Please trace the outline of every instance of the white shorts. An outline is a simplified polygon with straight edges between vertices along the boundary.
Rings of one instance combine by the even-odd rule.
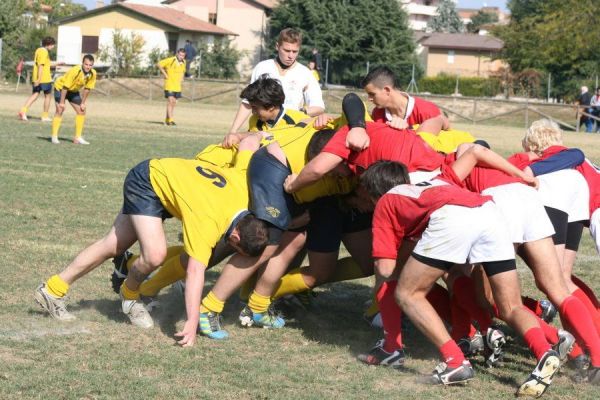
[[[589,219],[589,188],[585,179],[579,172],[571,169],[566,169],[543,175],[537,177],[540,183],[539,192],[544,205],[550,207],[560,210],[567,213],[569,217],[568,222],[580,221]]]
[[[433,171],[420,171],[410,172],[409,175],[410,179],[410,183],[414,185],[425,181],[428,181],[434,178],[440,174],[440,170],[439,168]]]
[[[514,248],[500,214],[493,202],[489,201],[479,207],[472,208],[453,205],[445,205],[431,214],[428,225],[414,249],[415,253],[425,257],[457,264],[486,262],[510,260],[515,258]]]
[[[600,209],[596,209],[592,214],[590,218],[590,223],[589,227],[590,233],[594,241],[597,251],[600,255]]]
[[[542,201],[536,189],[521,183],[512,183],[489,188],[481,193],[492,196],[496,205],[502,215],[510,236],[512,243],[522,243],[535,241],[552,236],[555,232],[552,223],[547,214]]]

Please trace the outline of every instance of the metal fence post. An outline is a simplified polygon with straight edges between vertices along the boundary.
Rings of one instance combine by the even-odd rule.
[[[329,62],[329,58],[327,58],[326,61],[325,75],[324,86],[326,89],[328,86],[328,78]]]

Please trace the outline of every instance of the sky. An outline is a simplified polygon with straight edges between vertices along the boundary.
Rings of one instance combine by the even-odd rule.
[[[506,0],[489,0],[485,1],[477,0],[458,0],[458,8],[480,8],[484,6],[496,6],[506,11]],[[96,0],[73,0],[74,4],[75,3],[83,4],[89,9],[95,8]],[[109,4],[111,0],[105,0],[105,4]]]

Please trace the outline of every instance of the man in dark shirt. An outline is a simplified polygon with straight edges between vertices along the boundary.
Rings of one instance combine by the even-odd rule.
[[[590,107],[592,96],[589,92],[587,86],[581,86],[581,93],[577,99],[577,103],[582,106],[589,106],[583,110],[585,113],[592,114],[593,109]],[[585,123],[587,133],[592,133],[593,131],[594,120],[591,118],[586,116],[582,116],[580,122],[581,123]]]

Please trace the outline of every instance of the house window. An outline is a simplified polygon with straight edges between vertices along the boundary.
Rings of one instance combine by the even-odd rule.
[[[448,51],[447,62],[449,64],[454,64],[455,58],[455,52],[454,50],[450,50]]]
[[[82,53],[96,53],[98,52],[99,42],[99,37],[97,36],[82,36]]]
[[[209,13],[208,16],[208,22],[215,25],[217,24],[217,14],[215,13]]]

